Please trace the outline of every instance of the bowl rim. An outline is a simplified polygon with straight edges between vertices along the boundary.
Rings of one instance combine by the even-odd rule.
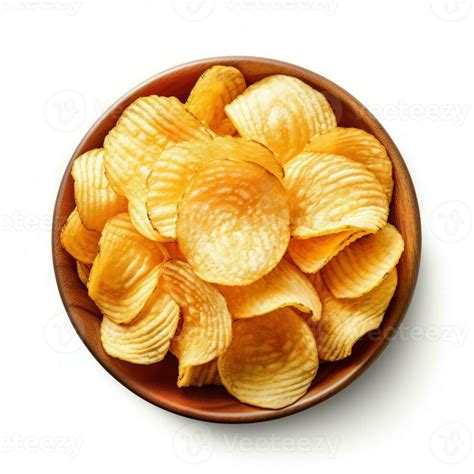
[[[368,354],[365,361],[347,374],[340,378],[323,392],[299,399],[291,405],[278,410],[270,410],[254,413],[250,412],[226,414],[216,413],[201,409],[192,409],[176,403],[157,403],[149,399],[130,384],[112,372],[96,354],[88,342],[87,338],[78,328],[71,315],[71,306],[65,294],[65,289],[61,280],[55,247],[58,231],[59,209],[70,174],[73,162],[84,145],[99,129],[103,120],[119,108],[144,87],[170,74],[179,72],[185,69],[212,64],[225,64],[231,62],[263,63],[280,68],[289,68],[314,77],[339,92],[363,109],[366,122],[370,121],[392,146],[392,154],[397,154],[397,160],[404,170],[413,208],[416,238],[415,259],[412,270],[413,276],[413,283],[407,296],[405,304],[392,328],[397,331],[411,303],[417,282],[421,257],[422,243],[422,234],[420,214],[416,192],[404,159],[389,134],[372,113],[356,98],[339,85],[323,76],[303,67],[283,61],[262,57],[240,55],[236,56],[222,56],[202,58],[177,65],[151,76],[129,90],[111,105],[98,117],[79,142],[69,160],[60,183],[54,205],[51,244],[54,273],[59,293],[70,322],[81,340],[97,362],[118,382],[143,400],[166,411],[194,420],[218,423],[252,423],[282,418],[300,412],[324,401],[343,390],[366,371],[380,355],[390,342],[390,338],[384,336],[381,343]]]

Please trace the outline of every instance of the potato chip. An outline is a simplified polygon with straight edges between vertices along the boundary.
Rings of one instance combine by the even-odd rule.
[[[312,284],[293,264],[283,259],[271,272],[249,285],[237,287],[225,286],[219,286],[220,291],[226,298],[229,309],[234,318],[247,318],[264,314],[283,307],[292,306],[305,313],[311,313],[313,320],[316,321],[320,318],[321,304]]]
[[[338,127],[314,136],[306,146],[305,151],[320,153],[327,153],[341,155],[364,164],[376,177],[379,181],[388,197],[390,203],[393,188],[392,167],[392,163],[384,146],[372,135],[360,129]]]
[[[329,103],[323,94],[315,90],[297,78],[283,75],[273,75],[265,78],[249,87],[231,103],[225,107],[225,111],[241,136],[255,140],[265,145],[276,154],[278,160],[283,164],[303,150],[308,141],[316,134],[335,127],[336,119]]]
[[[189,141],[180,143],[164,151],[155,163],[152,171],[148,180],[148,194],[147,209],[151,222],[161,235],[171,238],[176,238],[177,204],[190,182],[194,174],[200,166],[212,160],[221,159],[233,159],[237,161],[247,161],[259,164],[281,179],[283,175],[283,169],[276,160],[272,152],[262,145],[255,142],[239,138],[227,137],[218,137],[208,142]]]
[[[227,160],[215,160],[201,167],[195,175],[178,205],[177,237],[180,248],[198,276],[207,281],[224,285],[238,286],[252,283],[271,271],[279,262],[286,250],[289,239],[289,212],[287,196],[279,180],[260,166],[252,163]]]
[[[153,240],[161,241],[165,239],[154,229],[149,221],[146,210],[147,190],[147,179],[155,162],[165,148],[170,144],[188,140],[211,140],[213,133],[184,108],[177,98],[171,97],[148,96],[140,98],[126,108],[116,125],[109,133],[104,140],[104,163],[107,175],[115,191],[129,200],[129,211],[132,221],[142,235]]]
[[[348,246],[334,258],[322,269],[321,273],[325,283],[333,295],[339,298],[356,298],[368,292],[377,286],[397,264],[404,249],[404,241],[397,229],[392,224],[388,224],[376,233],[365,236]]]
[[[128,324],[118,324],[104,317],[100,329],[101,339],[105,352],[113,357],[133,363],[146,365],[156,363],[164,358],[168,350],[178,324],[180,312],[178,305],[170,296],[159,289],[155,290],[138,316]]]
[[[320,321],[316,324],[308,319],[308,323],[314,334],[320,358],[329,361],[339,360],[349,356],[352,352],[353,345],[366,333],[379,327],[383,319],[384,314],[389,304],[397,285],[397,271],[395,267],[379,285],[361,297],[348,299],[339,299],[334,297],[325,285],[319,273],[311,277],[322,302],[322,315]]]
[[[288,248],[288,253],[295,264],[305,273],[314,273],[318,271],[345,247],[357,239],[366,234],[359,231],[349,230],[337,233],[324,235],[307,239],[301,239],[291,238]]]
[[[350,230],[362,230],[368,232],[374,232],[385,225],[388,215],[388,201],[380,183],[373,174],[364,165],[342,156],[304,152],[298,155],[285,165],[285,176],[283,183],[288,193],[290,204],[292,236],[303,239]]]
[[[199,119],[215,132],[220,135],[234,135],[235,129],[225,113],[224,108],[229,103],[245,90],[246,86],[245,78],[239,70],[230,66],[216,65],[205,71],[200,77],[193,88],[186,103],[186,108]]]
[[[129,201],[128,208],[130,219],[136,230],[145,237],[151,240],[159,242],[167,242],[172,240],[161,235],[153,226],[148,215],[146,205],[146,195],[144,195],[143,199],[133,199]]]
[[[89,264],[93,263],[98,251],[98,245],[100,237],[100,232],[92,231],[85,228],[80,218],[76,207],[68,218],[60,234],[60,240],[63,247],[67,252],[77,260],[85,264]]]
[[[290,405],[305,394],[316,374],[318,367],[318,354],[314,338],[311,331],[302,318],[287,307],[259,317],[238,320],[233,323],[233,339],[228,349],[218,360],[218,369],[221,380],[228,392],[242,402],[260,407],[276,409]]]
[[[159,265],[164,259],[161,244],[148,240],[136,231],[127,212],[115,216],[106,223],[99,244],[99,253],[92,267],[88,285],[89,295],[106,317],[119,324],[131,322],[141,311],[157,285]]]
[[[91,268],[91,264],[85,264],[79,261],[76,262],[78,276],[81,282],[87,287],[88,282]]]
[[[178,336],[173,339],[172,346],[172,352],[179,358],[179,383],[189,367],[201,365],[211,361],[224,352],[230,343],[232,336],[232,319],[226,303],[225,299],[217,289],[198,278],[188,263],[178,260],[169,260],[160,265],[159,287],[173,298],[181,308],[183,319],[182,328]]]
[[[196,366],[191,366],[183,371],[178,381],[178,387],[187,387],[192,386],[201,387],[205,385],[222,385],[218,372],[217,363],[217,359],[216,359],[204,364]]]
[[[72,169],[72,175],[74,179],[74,188],[75,200],[78,212],[82,222],[87,229],[101,232],[105,224],[108,219],[119,213],[127,210],[127,201],[124,197],[117,195],[111,186],[105,173],[104,163],[103,159],[104,153],[104,149],[94,149],[79,156],[74,162]]]

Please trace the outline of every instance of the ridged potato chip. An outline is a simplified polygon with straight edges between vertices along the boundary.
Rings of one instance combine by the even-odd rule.
[[[311,313],[313,321],[320,319],[321,309],[321,304],[312,284],[294,265],[283,258],[278,265],[269,273],[250,285],[236,287],[226,286],[219,286],[220,291],[225,297],[231,313],[237,319],[262,315],[283,307],[292,306],[305,313]]]
[[[271,271],[280,261],[286,250],[290,236],[288,200],[285,191],[277,178],[260,166],[252,163],[227,160],[215,160],[201,167],[196,173],[178,205],[177,238],[180,248],[198,276],[207,281],[224,285],[237,286],[250,284]]]
[[[283,170],[274,157],[273,153],[261,144],[240,138],[228,137],[218,137],[208,142],[189,141],[180,143],[165,150],[157,160],[148,179],[148,195],[147,206],[148,214],[153,225],[162,236],[176,239],[177,204],[191,181],[194,173],[198,170],[201,165],[216,159],[232,159],[238,161],[246,161],[253,162],[262,166],[279,178],[283,178]]]
[[[352,352],[353,345],[366,333],[379,327],[382,321],[383,317],[397,286],[397,271],[395,267],[380,284],[369,292],[358,298],[346,299],[339,299],[334,297],[325,285],[319,272],[311,277],[322,302],[322,315],[320,321],[316,324],[308,319],[308,324],[314,334],[320,358],[329,361],[339,360],[349,356]]]
[[[222,385],[218,372],[217,363],[217,359],[216,359],[204,364],[196,366],[191,366],[184,370],[178,382],[178,387],[187,387],[192,386],[201,387],[205,385]]]
[[[159,242],[167,242],[171,240],[163,236],[154,228],[150,220],[147,212],[146,203],[147,195],[145,194],[142,199],[133,199],[129,200],[128,209],[130,219],[136,230],[145,237],[151,240]]]
[[[388,201],[381,185],[375,176],[363,165],[343,156],[308,152],[302,152],[285,165],[285,176],[283,183],[289,195],[291,218],[291,229],[293,237],[305,239],[322,235],[340,232],[347,230],[362,230],[368,232],[374,232],[385,225],[388,215]]]
[[[104,163],[107,175],[114,190],[129,200],[129,211],[132,221],[142,235],[150,239],[160,241],[166,240],[154,229],[149,221],[146,210],[147,190],[147,179],[156,160],[164,149],[170,144],[188,140],[210,140],[214,134],[209,129],[185,109],[184,105],[177,99],[173,97],[161,97],[153,95],[135,100],[130,106],[126,108],[116,125],[109,133],[104,140]]]
[[[393,188],[392,167],[392,163],[384,146],[372,135],[360,129],[338,127],[314,136],[306,146],[305,151],[320,153],[327,153],[344,156],[364,164],[376,177],[379,181],[388,197],[390,203]]]
[[[231,103],[225,107],[225,111],[241,136],[255,140],[265,145],[276,154],[278,160],[283,164],[303,150],[308,141],[317,133],[336,127],[336,118],[328,101],[322,94],[300,80],[294,77],[282,75],[273,75],[265,78],[249,87]]]
[[[106,317],[119,324],[131,322],[141,311],[157,286],[159,265],[164,259],[161,244],[148,240],[136,231],[127,212],[114,216],[105,224],[99,244],[99,253],[92,266],[88,285],[89,295]]]
[[[136,364],[148,365],[161,361],[167,353],[178,324],[180,313],[179,306],[168,294],[157,288],[150,297],[139,315],[129,324],[118,324],[104,317],[101,326],[100,331],[102,344],[106,353],[113,357]]]
[[[345,247],[357,239],[366,234],[359,231],[349,230],[337,233],[324,235],[307,239],[301,239],[291,238],[288,248],[288,253],[295,264],[305,273],[314,273],[318,271]]]
[[[127,210],[127,200],[123,197],[118,195],[112,188],[105,173],[104,162],[104,151],[101,147],[100,149],[94,149],[81,155],[74,161],[72,169],[72,175],[74,179],[74,188],[75,200],[78,212],[82,222],[87,229],[101,232],[107,220],[117,214]]]
[[[63,247],[67,252],[77,260],[85,264],[92,264],[97,254],[99,247],[100,232],[89,230],[83,225],[78,213],[77,208],[75,208],[68,218],[60,234],[60,240]]]
[[[302,318],[287,307],[268,314],[253,318],[237,320],[233,324],[233,337],[231,345],[218,360],[218,369],[221,380],[227,391],[241,402],[264,408],[278,409],[289,405],[305,394],[316,374],[318,367],[318,354],[314,338],[309,328]]]
[[[234,135],[235,129],[225,113],[224,107],[231,102],[240,94],[245,90],[246,86],[245,78],[239,70],[230,66],[216,65],[205,71],[200,77],[194,86],[190,94],[186,103],[186,108],[199,119],[215,132],[220,135]]]
[[[334,258],[320,271],[326,285],[334,296],[338,298],[356,298],[368,292],[377,286],[397,264],[404,250],[404,241],[397,229],[390,223],[376,233],[362,237],[347,247]]]
[[[76,262],[78,276],[81,282],[87,287],[91,268],[91,264],[85,264],[79,261]]]
[[[226,350],[230,343],[232,336],[232,319],[224,297],[216,288],[200,279],[194,272],[189,264],[180,260],[169,260],[160,265],[159,287],[173,298],[181,308],[183,319],[182,330],[172,341],[172,351],[177,357],[179,361],[179,385],[189,366],[196,366],[204,364],[216,358]]]

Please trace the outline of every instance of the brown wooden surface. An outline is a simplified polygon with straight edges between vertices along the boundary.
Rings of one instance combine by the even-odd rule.
[[[198,61],[177,67],[153,77],[127,94],[115,104],[97,121],[78,146],[67,167],[58,194],[53,223],[53,258],[58,287],[67,312],[78,333],[90,351],[106,370],[129,389],[150,402],[167,410],[193,418],[217,422],[251,422],[281,417],[311,407],[343,389],[365,370],[386,345],[407,310],[417,279],[421,249],[421,229],[417,199],[408,170],[397,148],[384,129],[365,107],[340,87],[315,73],[290,64],[262,58],[226,57]],[[226,64],[235,66],[243,72],[249,84],[271,74],[288,74],[298,77],[325,94],[334,108],[339,126],[362,128],[376,136],[386,147],[393,163],[395,185],[389,220],[400,230],[405,241],[405,250],[398,266],[399,284],[379,331],[368,335],[357,343],[350,358],[337,362],[323,364],[307,394],[291,406],[276,411],[252,407],[238,402],[221,387],[211,387],[178,389],[176,385],[177,371],[176,359],[170,355],[162,362],[149,366],[133,365],[110,357],[103,351],[99,335],[100,313],[77,276],[75,261],[60,247],[59,236],[61,227],[74,207],[73,182],[70,172],[73,160],[85,151],[101,146],[104,138],[125,107],[138,97],[153,94],[168,96],[173,95],[184,101],[201,72],[215,64]]]

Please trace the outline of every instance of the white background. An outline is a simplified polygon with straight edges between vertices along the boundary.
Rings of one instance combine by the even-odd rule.
[[[1,220],[0,273],[1,303],[0,350],[0,471],[6,473],[161,472],[238,472],[255,468],[279,472],[313,469],[317,472],[401,472],[473,472],[472,435],[474,431],[473,384],[473,293],[474,233],[471,229],[474,194],[473,176],[474,76],[473,68],[474,6],[466,0],[428,1],[273,0],[185,1],[0,0],[0,208]],[[273,57],[309,68],[340,84],[373,110],[399,147],[412,174],[420,202],[424,236],[422,266],[416,294],[400,332],[373,366],[347,389],[321,405],[285,419],[252,425],[228,426],[194,422],[166,412],[139,399],[108,375],[78,341],[64,312],[54,280],[50,249],[50,219],[61,176],[72,152],[89,127],[110,104],[137,83],[171,66],[203,57],[237,54]]]

